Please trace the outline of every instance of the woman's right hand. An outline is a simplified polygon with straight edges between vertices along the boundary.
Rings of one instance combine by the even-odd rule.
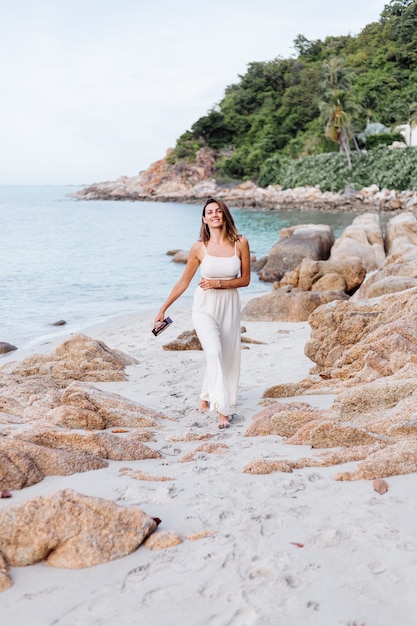
[[[165,315],[165,310],[161,308],[154,320],[154,326],[156,326],[164,321]]]

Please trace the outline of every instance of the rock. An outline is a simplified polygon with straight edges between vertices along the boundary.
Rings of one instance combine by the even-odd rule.
[[[315,309],[325,303],[335,300],[344,300],[349,298],[344,292],[334,292],[330,291],[318,292],[305,291],[298,289],[293,289],[285,287],[274,289],[270,294],[250,300],[242,310],[242,320],[269,321],[280,321],[295,322],[306,321]]]
[[[348,379],[354,378],[358,381],[366,382],[382,376],[389,376],[417,357],[417,338],[415,334],[415,320],[417,316],[417,287],[403,292],[365,301],[332,302],[316,309],[308,319],[312,329],[311,336],[305,347],[305,354],[317,364],[315,372],[325,371],[331,378]]]
[[[0,489],[18,490],[40,482],[45,476],[58,475],[62,476],[104,468],[108,465],[107,461],[82,452],[77,454],[64,450],[56,450],[29,442],[15,440],[8,437],[0,437]]]
[[[307,393],[311,393],[316,392],[316,389],[322,382],[319,377],[306,378],[296,383],[281,383],[273,386],[265,390],[262,397],[270,399],[275,398],[293,397]],[[323,393],[321,389],[318,389],[317,391]]]
[[[98,389],[91,384],[73,381],[62,393],[57,407],[47,409],[44,415],[46,420],[65,428],[94,428],[99,429],[117,427],[130,427],[134,428],[149,427],[159,427],[159,420],[167,418],[160,413],[129,400],[120,395]],[[24,417],[28,417],[34,410],[39,411],[40,407],[31,405],[30,411],[24,410]]]
[[[342,424],[327,420],[317,425],[310,433],[310,443],[313,448],[332,448],[340,446],[348,447],[370,445],[384,441],[380,436],[370,432],[363,428],[348,424]]]
[[[417,397],[417,378],[413,378],[404,380],[396,380],[391,378],[384,377],[365,384],[355,386],[340,393],[334,402],[333,407],[335,411],[347,421],[354,419],[361,415],[375,411],[381,420],[381,415],[385,414],[387,410],[397,406],[400,401],[411,396]]]
[[[263,459],[259,460],[252,461],[244,467],[243,472],[251,474],[267,474],[279,471],[280,472],[291,473],[293,469],[293,465],[290,461],[282,460],[268,460]]]
[[[332,286],[336,288],[339,286],[339,290],[350,294],[361,285],[365,278],[366,274],[366,269],[361,260],[355,257],[348,259],[321,261],[316,261],[309,259],[304,259],[298,269],[298,279],[297,286],[301,289],[305,290],[322,291],[330,290]]]
[[[368,275],[366,279],[354,296],[355,300],[372,298],[409,289],[417,286],[417,219],[411,214],[404,213],[393,218],[387,224],[386,244],[389,255],[384,266]]]
[[[381,211],[399,211],[395,207],[414,207],[417,203],[416,193],[380,190],[377,185],[371,185],[358,191],[348,190],[344,193],[321,192],[318,187],[302,186],[290,189],[283,189],[281,185],[270,185],[264,189],[249,181],[228,187],[215,183],[215,154],[209,147],[203,147],[197,152],[195,162],[182,161],[178,163],[170,164],[171,149],[167,151],[166,157],[154,163],[146,170],[133,177],[122,176],[118,180],[95,183],[73,194],[74,198],[88,200],[141,200],[189,202],[204,202],[207,197],[216,197],[234,206],[268,209],[284,209],[356,211],[362,213],[370,210]]]
[[[314,419],[319,419],[320,415],[320,411],[314,409],[306,403],[275,403],[254,415],[252,423],[245,432],[245,437],[273,435],[278,435],[284,437],[291,437],[301,426]]]
[[[355,300],[362,299],[370,299],[389,294],[403,291],[417,287],[417,277],[408,277],[395,275],[393,276],[383,276],[383,272],[380,272],[369,281],[364,289],[359,292]],[[417,269],[415,262],[414,265]]]
[[[229,448],[226,444],[219,442],[207,442],[199,446],[194,450],[181,457],[180,462],[188,462],[195,461],[197,453],[216,454],[221,454],[226,452]]]
[[[189,251],[180,250],[173,256],[172,261],[172,262],[177,263],[181,263],[186,264],[188,260],[189,252]]]
[[[379,215],[373,213],[366,213],[356,217],[353,221],[351,225],[345,228],[342,234],[335,242],[331,250],[330,257],[330,261],[349,261],[354,258],[360,260],[366,271],[371,271],[377,269],[383,265],[386,259],[384,247],[384,242],[380,225]]]
[[[179,335],[176,339],[168,343],[163,345],[162,348],[167,351],[173,351],[196,350],[202,350],[202,346],[194,329],[190,331],[185,331]]]
[[[372,480],[397,475],[412,473],[417,472],[417,442],[414,440],[407,440],[396,443],[374,453],[364,460],[359,462],[357,468],[351,472],[339,472],[335,477],[336,480]]]
[[[215,435],[208,433],[196,433],[188,432],[184,434],[177,436],[170,436],[166,438],[167,441],[174,442],[183,442],[196,441],[212,439]]]
[[[381,496],[382,495],[388,491],[388,483],[383,479],[377,479],[373,481],[373,486],[374,490],[378,492]]]
[[[31,427],[16,431],[7,436],[7,440],[24,441],[56,450],[64,450],[76,454],[85,454],[101,458],[121,461],[150,459],[151,458],[164,458],[158,451],[153,450],[136,439],[133,433],[122,437],[107,432],[87,433],[36,425]]]
[[[53,326],[62,326],[67,324],[67,322],[66,321],[61,319],[62,320],[59,320],[51,324]]]
[[[268,260],[268,256],[264,256],[257,260],[255,258],[255,260],[251,262],[251,270],[255,272],[259,272],[263,269],[266,264]]]
[[[415,259],[417,248],[417,220],[412,213],[402,213],[389,220],[387,224],[385,243],[387,255],[395,257],[403,257],[411,253]]]
[[[72,569],[88,567],[126,556],[135,550],[157,527],[156,521],[139,509],[122,507],[103,499],[79,494],[69,489],[65,489],[46,496],[39,496],[14,507],[0,512],[0,552],[10,566],[27,566],[44,560],[48,565]]]
[[[17,350],[17,347],[7,342],[0,342],[0,354],[6,354],[12,351]]]
[[[187,540],[194,541],[213,536],[217,534],[216,531],[210,530],[204,530],[198,532],[187,535],[186,538]]]
[[[129,468],[123,467],[119,469],[119,474],[122,476],[128,476],[134,480],[138,480],[154,482],[162,482],[176,480],[172,477],[162,476],[154,476],[140,470],[136,470]]]
[[[165,549],[183,543],[183,539],[177,534],[171,531],[159,531],[152,534],[145,542],[145,547],[151,550],[156,550]]]
[[[279,281],[284,275],[286,271],[293,270],[299,265],[304,258],[310,258],[315,260],[328,258],[334,241],[334,236],[330,227],[326,225],[319,225],[309,224],[307,225],[298,225],[287,228],[281,230],[278,242],[274,245],[270,251],[267,262],[259,273],[259,278],[264,281],[269,282]]]
[[[82,334],[76,334],[56,348],[55,352],[49,355],[32,355],[26,358],[20,363],[11,363],[1,368],[9,373],[20,376],[48,376],[61,381],[81,380],[88,381],[115,381],[126,380],[125,367],[134,364],[136,360],[119,351],[110,349],[104,342],[92,339]]]

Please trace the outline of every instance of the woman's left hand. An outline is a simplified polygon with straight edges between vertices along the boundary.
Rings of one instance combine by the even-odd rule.
[[[199,287],[203,289],[204,290],[219,288],[219,280],[208,280],[210,279],[203,278],[199,283]]]

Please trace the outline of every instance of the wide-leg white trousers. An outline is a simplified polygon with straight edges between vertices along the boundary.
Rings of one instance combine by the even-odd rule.
[[[211,411],[217,411],[225,416],[229,415],[231,406],[235,404],[240,373],[241,349],[240,324],[240,311],[241,305],[238,289],[217,289],[204,290],[197,286],[194,296],[192,315],[195,330],[202,345],[206,358],[206,369],[200,399],[209,402]]]

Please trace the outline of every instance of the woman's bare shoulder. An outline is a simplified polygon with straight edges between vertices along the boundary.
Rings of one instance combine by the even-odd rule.
[[[199,240],[195,242],[194,242],[191,247],[190,249],[190,253],[196,253],[202,249],[204,244],[203,243],[203,242]]]
[[[203,254],[203,245],[204,245],[202,241],[197,241],[192,244],[192,245],[189,252],[189,257],[192,258],[196,258],[200,260],[202,258]]]

